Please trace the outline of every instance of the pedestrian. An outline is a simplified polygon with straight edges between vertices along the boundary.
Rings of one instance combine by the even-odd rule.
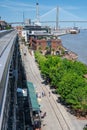
[[[49,91],[49,98],[51,94]]]
[[[44,92],[42,92],[42,98],[44,96]]]

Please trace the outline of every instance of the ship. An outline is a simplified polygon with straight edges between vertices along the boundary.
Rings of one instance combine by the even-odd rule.
[[[76,34],[80,33],[80,29],[77,27],[75,27],[69,30],[70,34]]]

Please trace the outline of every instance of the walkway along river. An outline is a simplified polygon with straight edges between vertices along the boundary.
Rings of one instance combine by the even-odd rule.
[[[70,34],[62,36],[61,37],[62,42],[63,46],[72,51],[78,54],[78,60],[86,64],[87,64],[87,30],[81,30],[80,33],[76,34]]]
[[[57,103],[58,99],[58,95],[52,93],[50,88],[49,85],[44,84],[44,80],[41,78],[40,71],[39,71],[37,63],[35,61],[34,55],[31,55],[28,50],[26,46],[23,45],[23,47],[26,51],[26,55],[23,54],[23,51],[21,51],[21,53],[23,64],[25,69],[26,75],[27,80],[33,83],[35,87],[36,91],[39,95],[40,92],[41,97],[39,101],[40,106],[42,113],[46,112],[46,116],[43,118],[42,119],[42,130],[55,130],[53,129],[58,130],[83,130],[83,128],[87,121],[83,122],[84,121],[77,120],[77,118],[73,116],[69,113],[66,111],[65,107],[58,102]],[[46,93],[45,94],[45,96],[41,96],[42,92]],[[50,91],[50,96],[49,94]]]

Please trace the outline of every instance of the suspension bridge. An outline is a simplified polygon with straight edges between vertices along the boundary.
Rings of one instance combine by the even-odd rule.
[[[44,14],[40,16],[39,15],[38,9],[37,7],[36,13],[37,17],[36,15],[37,18],[36,19],[43,25],[47,25],[45,24],[52,25],[53,24],[55,26],[59,26],[64,25],[68,27],[69,25],[72,26],[76,26],[74,25],[78,26],[81,25],[79,26],[83,25],[82,26],[85,24],[87,28],[87,20],[84,20],[69,12],[64,10],[64,9],[57,7],[58,8],[54,8]],[[15,24],[24,25],[25,24],[24,19],[24,12],[23,14],[23,21],[21,21],[15,22],[17,21],[13,22],[8,23],[12,25]],[[33,19],[31,23],[33,23],[36,21],[34,20]]]

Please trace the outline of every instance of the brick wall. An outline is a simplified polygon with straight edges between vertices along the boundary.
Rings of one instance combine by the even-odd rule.
[[[52,39],[48,40],[44,39],[39,40],[35,39],[32,39],[32,48],[35,50],[39,50],[43,51],[41,52],[46,51],[47,46],[49,50],[50,48],[52,50],[53,48],[54,51],[58,51],[59,47],[62,46],[62,43],[60,39]],[[49,47],[48,45],[49,42]]]

